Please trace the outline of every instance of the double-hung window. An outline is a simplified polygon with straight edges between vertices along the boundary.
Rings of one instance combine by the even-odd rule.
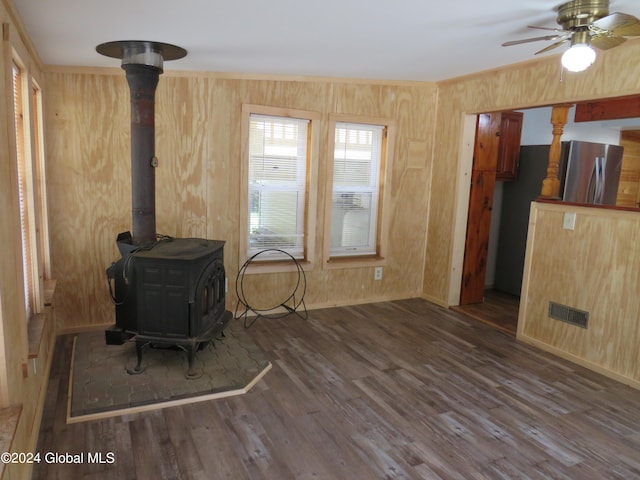
[[[32,165],[29,159],[27,144],[28,135],[25,104],[27,106],[26,83],[23,68],[14,61],[12,65],[14,112],[14,121],[16,144],[16,150],[21,237],[22,257],[26,316],[28,320],[36,311],[36,301],[35,296],[38,277],[35,269],[37,265],[34,261],[35,256],[34,233],[35,229],[33,216]]]
[[[43,142],[42,144],[42,105],[40,88],[16,55],[12,63],[12,86],[14,113],[15,150],[18,202],[20,222],[21,249],[26,319],[28,321],[42,310],[44,302],[43,295],[43,279],[49,275],[48,246]]]
[[[279,251],[283,251],[297,259],[307,260],[309,213],[309,193],[311,134],[311,117],[303,112],[295,112],[266,107],[244,106],[248,125],[248,137],[246,141],[246,172],[245,179],[247,190],[245,209],[246,217],[245,251],[247,259],[260,253],[258,260],[277,260],[285,258]]]
[[[370,256],[381,256],[380,245],[381,216],[387,127],[383,124],[359,123],[336,121],[333,131],[331,189],[330,227],[329,257]]]

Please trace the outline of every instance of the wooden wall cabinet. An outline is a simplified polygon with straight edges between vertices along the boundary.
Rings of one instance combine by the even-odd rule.
[[[500,127],[497,133],[499,137],[499,143],[497,155],[496,180],[511,181],[515,180],[517,176],[523,118],[523,112],[499,112]]]

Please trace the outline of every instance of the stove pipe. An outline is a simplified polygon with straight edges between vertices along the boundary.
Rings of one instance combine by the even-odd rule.
[[[101,44],[96,47],[97,52],[106,56],[122,59],[122,67],[125,71],[130,91],[131,123],[131,176],[132,198],[132,243],[137,246],[156,242],[155,181],[155,169],[158,163],[155,153],[155,93],[160,75],[163,71],[163,60],[179,59],[186,55],[186,50],[176,46],[157,42],[141,41],[117,41]]]

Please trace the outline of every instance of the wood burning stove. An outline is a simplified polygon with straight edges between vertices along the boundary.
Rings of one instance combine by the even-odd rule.
[[[155,206],[155,169],[158,165],[155,150],[154,98],[163,59],[171,60],[184,57],[187,52],[183,48],[157,42],[135,41],[119,41],[99,45],[96,49],[100,54],[121,59],[130,89],[131,107],[132,232],[118,234],[117,243],[121,257],[106,270],[116,310],[116,324],[105,331],[106,344],[120,345],[129,340],[135,340],[138,361],[135,368],[128,370],[130,374],[142,373],[142,351],[146,345],[175,346],[188,352],[187,379],[198,376],[193,367],[196,351],[211,342],[215,336],[221,334],[233,315],[225,309],[226,278],[224,268],[223,241],[194,238],[158,238],[156,231]]]
[[[105,331],[106,344],[119,345],[133,338],[136,343],[138,363],[129,373],[141,373],[142,350],[145,345],[169,345],[184,348],[188,354],[188,378],[197,377],[193,365],[196,351],[207,344],[226,327],[232,316],[230,312],[225,310],[225,276],[222,241],[193,238],[165,238],[144,247],[134,247],[129,231],[118,236],[118,245],[123,256],[107,270],[116,310],[116,324]]]

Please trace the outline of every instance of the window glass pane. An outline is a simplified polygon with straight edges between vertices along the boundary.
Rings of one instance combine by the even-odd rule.
[[[375,254],[377,247],[376,231],[377,231],[382,138],[384,126],[349,123],[336,123],[335,140],[331,226],[331,244],[330,255],[337,256]]]
[[[303,258],[304,252],[307,164],[308,120],[251,114],[250,118],[249,141],[249,197],[248,201],[249,213],[249,257],[265,249],[282,249],[297,258]],[[261,255],[261,259],[268,259],[269,255]]]

